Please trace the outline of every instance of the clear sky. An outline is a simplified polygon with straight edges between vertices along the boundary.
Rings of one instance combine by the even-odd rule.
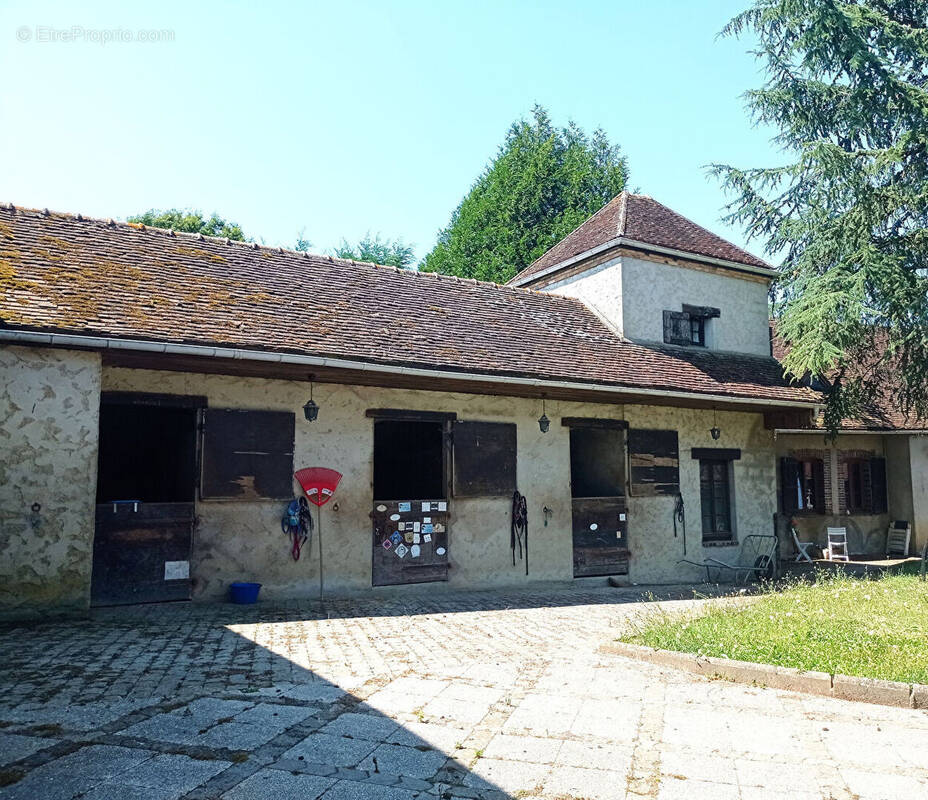
[[[63,3],[0,0],[0,201],[118,219],[154,207],[193,207],[238,221],[248,234],[274,245],[292,246],[303,228],[317,252],[372,231],[414,243],[419,258],[427,252],[462,196],[496,151],[512,121],[540,102],[559,125],[571,118],[588,130],[601,126],[628,156],[632,186],[743,246],[743,233],[720,223],[725,196],[703,167],[714,160],[756,167],[778,161],[768,131],[752,127],[739,95],[762,80],[745,41],[715,39],[716,32],[749,0],[593,0],[574,2],[427,2],[423,0],[368,2]],[[169,31],[168,41],[138,42],[139,29]],[[116,28],[133,41],[100,41]],[[75,41],[61,40],[76,29]]]

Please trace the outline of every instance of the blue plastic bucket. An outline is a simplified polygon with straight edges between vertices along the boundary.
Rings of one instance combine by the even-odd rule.
[[[230,583],[230,594],[232,602],[238,604],[253,604],[257,602],[259,591],[261,587],[261,583],[239,582]]]

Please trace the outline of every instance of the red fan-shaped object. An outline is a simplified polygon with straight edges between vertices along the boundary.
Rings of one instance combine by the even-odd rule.
[[[296,472],[295,476],[303,489],[309,501],[320,507],[326,503],[334,493],[343,475],[335,470],[323,467],[312,467],[302,469]]]

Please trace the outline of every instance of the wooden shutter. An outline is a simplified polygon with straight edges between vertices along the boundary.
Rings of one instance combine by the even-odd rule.
[[[293,497],[293,462],[295,415],[289,412],[206,409],[204,413],[202,460],[201,498],[245,500],[266,499],[285,499]]]
[[[888,509],[887,498],[886,461],[884,458],[872,458],[869,462],[870,490],[870,507],[871,513],[876,514],[886,513]]]
[[[794,514],[798,509],[798,496],[799,464],[797,460],[789,457],[784,457],[780,459],[781,467],[781,503],[783,514]]]
[[[631,494],[639,496],[674,495],[679,494],[679,451],[677,430],[660,430],[628,429],[628,446],[630,465],[629,481]]]
[[[690,323],[690,315],[685,312],[678,312],[663,310],[663,324],[664,342],[669,344],[684,345],[688,345],[692,343],[692,337]]]
[[[511,496],[516,488],[517,438],[515,423],[504,423],[469,421],[459,421],[454,424],[453,444],[454,452],[454,497]]]

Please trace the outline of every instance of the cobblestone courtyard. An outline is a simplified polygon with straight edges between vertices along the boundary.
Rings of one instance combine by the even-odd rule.
[[[187,604],[103,610],[87,621],[0,628],[0,799],[152,800],[366,798],[648,798],[900,800],[928,797],[928,713],[845,702],[702,679],[598,652],[644,604],[632,590],[597,589],[538,593],[443,595],[427,598],[265,605],[250,607]]]

